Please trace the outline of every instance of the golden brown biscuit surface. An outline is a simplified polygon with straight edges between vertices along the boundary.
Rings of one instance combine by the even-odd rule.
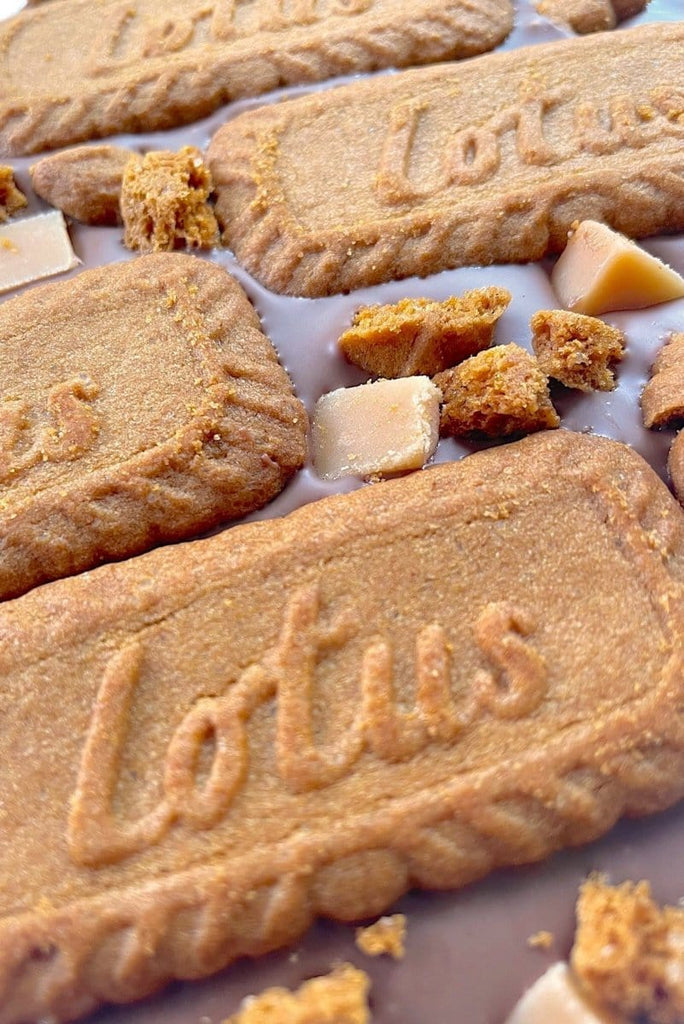
[[[641,403],[644,425],[648,428],[662,427],[684,419],[684,332],[675,332],[667,340],[665,344],[660,350],[653,364],[651,377],[644,387],[641,397]]]
[[[568,387],[584,391],[597,390],[609,391],[615,389],[615,379],[612,365],[623,357],[625,339],[621,331],[594,317],[562,310],[539,310],[530,320],[533,350],[544,372]]]
[[[104,560],[128,556],[162,541],[186,537],[261,506],[278,493],[305,458],[306,414],[240,286],[222,269],[187,255],[159,254],[82,273],[68,282],[33,290],[0,306],[0,343],[4,357],[0,397],[0,597],[15,595],[43,581],[86,569]]]
[[[27,205],[27,201],[24,195],[17,187],[14,180],[14,176],[13,167],[6,165],[0,165],[0,223],[4,222],[15,213]]]
[[[645,8],[649,0],[536,0],[536,6],[539,12],[555,21],[568,25],[575,31],[581,34],[612,29],[621,21],[638,13]]]
[[[247,112],[224,125],[214,136],[207,155],[217,190],[217,213],[227,243],[246,267],[272,290],[295,295],[319,296],[416,274],[423,276],[449,267],[534,260],[564,247],[573,221],[588,218],[603,220],[634,238],[684,226],[679,174],[684,126],[681,117],[681,55],[684,44],[684,22],[646,26],[489,55],[465,63],[402,72]]]
[[[284,519],[246,526],[51,584],[0,606],[0,769],[4,826],[0,833],[0,1021],[5,1024],[52,1015],[63,1020],[101,1002],[132,1000],[174,977],[201,977],[242,954],[254,955],[290,941],[319,913],[350,921],[379,913],[410,886],[457,887],[501,864],[536,860],[559,846],[585,842],[603,833],[620,815],[652,812],[683,796],[681,586],[684,579],[684,537],[681,510],[644,462],[623,445],[560,431],[542,435],[395,481],[316,503]],[[59,700],[46,705],[45,694],[59,687]]]
[[[513,26],[512,0],[418,0],[412,3],[389,0],[332,0],[286,6],[276,0],[258,0],[254,3],[224,0],[139,0],[133,5],[114,0],[72,0],[67,4],[45,4],[23,11],[0,26],[0,153],[32,153],[118,132],[168,128],[200,118],[233,98],[266,92],[280,86],[320,80],[340,74],[465,57],[491,49],[503,40]]]
[[[106,224],[112,225],[121,223],[120,200],[123,172],[132,154],[131,150],[112,145],[74,147],[41,159],[30,168],[31,182],[35,192],[42,198],[68,215],[82,222],[93,225]]]
[[[343,964],[328,975],[313,978],[306,982],[294,993],[280,987],[272,988],[255,996],[247,997],[238,1013],[227,1020],[224,1024],[369,1024],[371,1019],[367,1002],[369,979],[365,973],[349,964]]]

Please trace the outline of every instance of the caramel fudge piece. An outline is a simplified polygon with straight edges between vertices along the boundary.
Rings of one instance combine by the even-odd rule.
[[[684,332],[677,332],[672,334],[657,356],[652,368],[652,376],[645,386],[641,396],[641,405],[644,425],[648,428],[658,428],[670,425],[675,421],[684,419]]]
[[[312,423],[313,459],[317,472],[325,479],[335,479],[347,475],[371,476],[422,468],[433,453],[439,438],[439,406],[441,394],[428,377],[418,376],[389,380],[380,380],[355,387],[339,389],[322,396],[316,404]]]
[[[576,312],[595,315],[610,311],[643,308],[684,296],[684,279],[675,271],[626,237],[597,221],[585,220],[580,223],[570,236],[568,243],[552,271],[551,278],[553,286],[563,306]]]
[[[356,946],[367,955],[372,956],[388,955],[396,959],[403,959],[405,952],[406,917],[402,914],[396,914],[389,916],[383,916],[371,925],[357,930],[356,937]]]
[[[250,996],[245,999],[239,1012],[229,1018],[223,1024],[369,1024],[371,1018],[367,1001],[370,979],[366,973],[349,964],[343,964],[328,975],[313,978],[306,982],[294,993],[282,987],[271,988],[256,996]]]
[[[56,210],[21,219],[0,228],[0,293],[73,269],[79,262],[74,253],[62,212]]]
[[[496,437],[519,433],[526,433],[559,426],[560,421],[549,395],[548,381],[536,358],[514,343],[483,351],[453,368],[435,376],[434,382],[442,391],[444,404],[441,411],[440,432],[445,435],[464,436],[477,432]]]
[[[168,251],[184,246],[195,248],[209,248],[218,241],[218,228],[214,214],[207,200],[212,191],[211,176],[198,149],[188,146],[177,152],[153,151],[141,158],[132,156],[124,169],[121,194],[121,211],[125,228],[124,243],[128,248],[143,251]]]
[[[660,907],[653,901],[648,882],[626,882],[615,888],[596,876],[583,883],[577,905],[577,930],[571,958],[572,966],[583,990],[601,1006],[630,1019],[645,1017],[652,1024],[679,1024],[684,1018],[684,909],[670,906]]]
[[[460,297],[452,296],[443,301],[406,298],[395,304],[360,308],[354,316],[352,327],[340,336],[338,343],[348,360],[374,375],[391,378],[423,374],[431,376],[490,346],[496,323],[510,302],[512,295],[504,288],[488,287],[467,292]]]
[[[0,223],[4,222],[19,210],[23,208],[28,204],[25,195],[17,188],[14,179],[13,167],[5,165],[0,165]]]
[[[581,991],[567,963],[559,962],[551,966],[523,995],[504,1024],[625,1024],[623,1017],[617,1017],[603,1008],[591,1003],[585,993]]]
[[[30,168],[32,186],[39,196],[68,215],[84,223],[95,225],[115,225],[121,223],[120,199],[124,171],[132,155],[131,150],[113,145],[98,145],[87,147],[83,146],[65,150],[40,160]]]
[[[612,29],[621,21],[638,13],[645,8],[649,0],[536,0],[536,6],[540,13],[559,23],[568,25],[575,31],[582,34]]]
[[[621,331],[593,317],[561,310],[544,310],[536,313],[531,319],[532,345],[542,370],[549,376],[559,381],[567,387],[585,391],[596,390],[609,391],[615,388],[614,374],[610,364],[621,359],[624,351],[624,336]]]

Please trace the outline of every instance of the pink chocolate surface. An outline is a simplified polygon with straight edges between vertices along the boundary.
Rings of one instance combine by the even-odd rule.
[[[376,1024],[500,1024],[523,991],[553,961],[568,955],[574,926],[574,904],[580,882],[592,869],[607,872],[613,880],[649,878],[657,898],[672,903],[684,896],[684,806],[656,818],[623,823],[602,841],[535,866],[498,873],[457,893],[410,893],[395,908],[409,917],[404,961],[368,958],[354,947],[354,928],[321,921],[294,947],[254,962],[240,962],[204,982],[175,984],[159,995],[132,1006],[105,1009],[88,1019],[92,1024],[215,1024],[236,1011],[243,996],[271,985],[293,986],[348,959],[372,976],[371,1002]],[[549,281],[547,264],[460,269],[421,279],[413,278],[325,299],[283,298],[267,291],[238,266],[229,251],[216,250],[205,256],[227,267],[244,286],[310,414],[322,393],[366,380],[366,375],[346,364],[336,349],[336,340],[360,305],[395,301],[408,295],[441,298],[490,283],[508,287],[514,299],[497,327],[495,343],[515,342],[530,349],[529,317],[537,310],[559,306]],[[617,369],[618,386],[614,392],[585,394],[554,388],[553,397],[565,428],[601,434],[631,444],[667,480],[665,463],[673,432],[648,432],[642,425],[639,397],[656,354],[670,332],[684,329],[684,300],[635,312],[607,314],[603,319],[625,331],[627,354]],[[142,152],[191,144],[204,149],[214,131],[229,117],[273,98],[234,104],[195,124],[179,130],[107,140]],[[86,268],[135,256],[123,248],[121,228],[90,228],[73,222],[68,225],[76,253]],[[326,494],[367,485],[351,477],[332,484],[318,479],[309,465],[257,518],[275,517]],[[517,0],[516,27],[505,47],[517,47],[560,38],[568,33],[536,14],[531,0]],[[644,246],[684,274],[684,236],[649,239]],[[684,15],[682,0],[653,0],[647,10],[624,25],[679,19]],[[34,158],[12,160],[18,182],[30,198],[29,214],[46,208],[31,192],[27,168]],[[479,446],[441,441],[436,461],[459,459]],[[550,950],[529,949],[526,939],[543,928],[555,936]],[[19,5],[0,1],[0,18]],[[305,90],[290,89],[290,97]]]

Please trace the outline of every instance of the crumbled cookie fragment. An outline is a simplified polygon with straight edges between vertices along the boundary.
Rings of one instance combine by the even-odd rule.
[[[0,165],[0,223],[4,222],[18,211],[27,205],[27,200],[25,196],[17,187],[14,178],[13,167],[6,165]]]
[[[276,987],[267,990],[257,996],[251,996],[244,1000],[240,1011],[228,1019],[224,1024],[369,1024],[371,1019],[367,1001],[370,980],[367,974],[349,964],[343,964],[327,975],[314,978],[306,982],[294,993],[284,988]]]
[[[553,944],[554,938],[553,933],[547,930],[541,930],[528,937],[527,944],[530,948],[544,950],[548,950]]]
[[[124,171],[132,155],[131,150],[113,145],[95,145],[74,147],[43,158],[30,168],[32,186],[39,196],[68,215],[84,223],[94,225],[115,225],[121,223],[120,199]]]
[[[193,248],[209,248],[218,241],[218,224],[208,200],[213,188],[211,176],[198,149],[187,146],[177,152],[159,151],[150,152],[143,157],[132,156],[124,169],[121,197],[121,211],[125,228],[124,243],[128,248],[143,251],[168,251],[185,246]]]
[[[617,23],[642,11],[650,0],[537,0],[536,5],[539,12],[552,20],[568,26],[581,35],[615,28]]]
[[[370,956],[388,955],[396,959],[402,959],[405,953],[406,917],[402,914],[395,914],[390,916],[383,916],[371,925],[364,928],[357,929],[356,936],[356,945],[361,951]]]
[[[609,391],[615,388],[615,379],[611,364],[622,359],[625,341],[622,332],[594,317],[562,310],[541,310],[533,316],[530,323],[532,331],[532,346],[542,368],[545,373],[568,387],[584,391],[596,390]]]
[[[338,343],[348,360],[375,376],[394,378],[419,374],[433,375],[490,346],[496,323],[511,301],[511,294],[505,289],[493,286],[471,291],[439,301],[422,298],[406,298],[395,304],[363,307],[354,315],[352,326],[340,336]]]
[[[443,435],[462,436],[479,433],[494,437],[558,427],[560,420],[549,396],[548,381],[536,358],[514,343],[481,352],[461,364],[434,377],[434,382],[442,391],[444,403],[441,414],[440,431]]]
[[[684,420],[684,332],[674,332],[659,353],[653,365],[651,378],[644,387],[641,397],[641,405],[644,425],[648,428],[658,428],[670,425],[676,421]]]
[[[645,1017],[652,1024],[678,1024],[684,1017],[684,909],[669,906],[659,907],[652,899],[649,884],[644,881],[612,886],[600,877],[591,877],[581,887],[577,908],[577,931],[571,957],[572,966],[583,990],[601,1005],[630,1019]]]

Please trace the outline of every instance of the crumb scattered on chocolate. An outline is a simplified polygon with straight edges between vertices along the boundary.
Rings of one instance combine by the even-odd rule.
[[[367,999],[370,983],[369,975],[350,964],[343,964],[329,974],[311,979],[294,992],[281,987],[270,988],[258,995],[246,997],[238,1013],[230,1017],[224,1024],[369,1024],[371,1018]]]
[[[448,436],[468,436],[472,434],[483,434],[490,437],[501,437],[558,427],[561,421],[550,399],[547,377],[536,358],[518,345],[508,344],[483,351],[460,364],[433,377],[434,383],[441,389],[444,403],[441,411],[440,432]]]
[[[422,374],[431,376],[490,346],[496,324],[512,299],[507,289],[492,286],[471,291],[439,301],[423,298],[406,298],[394,304],[362,307],[355,313],[351,327],[340,336],[338,344],[348,360],[375,376],[393,378]]]
[[[27,201],[26,197],[16,185],[14,178],[13,167],[6,165],[0,165],[0,223],[4,222],[20,210],[27,206]]]
[[[390,916],[383,916],[371,925],[364,928],[357,929],[355,942],[358,948],[367,955],[372,956],[388,955],[396,959],[402,959],[405,953],[406,917],[402,914],[395,914]]]
[[[648,881],[628,882],[612,887],[602,877],[592,876],[581,887],[577,908],[577,931],[571,957],[571,963],[581,988],[598,1004],[631,1020],[645,1018],[652,1024],[680,1024],[684,1017],[684,908],[670,906],[660,907],[652,898]]]
[[[625,340],[622,332],[595,317],[563,310],[543,310],[536,313],[530,321],[532,332],[532,346],[542,369],[547,375],[569,388],[585,391],[597,390],[608,391],[615,389],[613,366],[624,354]]]
[[[142,251],[171,251],[182,247],[197,248],[209,248],[217,243],[219,232],[214,212],[208,201],[213,189],[211,175],[199,150],[188,145],[177,152],[155,151],[147,153],[144,157],[132,156],[126,166],[123,176],[121,198],[121,211],[125,228],[124,243],[129,249]]]
[[[554,939],[553,933],[547,930],[541,930],[528,937],[527,944],[530,948],[546,951],[553,945]]]

